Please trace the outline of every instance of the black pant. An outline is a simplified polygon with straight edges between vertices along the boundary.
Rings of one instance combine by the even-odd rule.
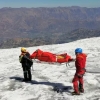
[[[32,77],[31,72],[31,68],[28,68],[24,66],[25,67],[21,67],[23,68],[24,80],[27,81],[31,81]]]

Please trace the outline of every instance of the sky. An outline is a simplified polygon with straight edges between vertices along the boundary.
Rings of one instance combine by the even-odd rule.
[[[100,37],[95,37],[93,38],[89,38],[75,41],[68,43],[51,45],[37,46],[31,47],[27,47],[27,50],[32,54],[35,50],[40,49],[44,51],[46,51],[57,54],[67,53],[74,58],[75,58],[74,50],[78,47],[80,47],[84,50],[82,51],[87,54],[87,58],[86,69],[87,71],[84,76],[84,88],[85,92],[82,94],[78,96],[72,96],[70,92],[73,92],[73,88],[72,81],[73,78],[75,73],[75,69],[74,62],[69,63],[69,67],[68,65],[67,67],[65,63],[60,65],[52,64],[46,63],[48,64],[39,63],[35,63],[33,64],[32,77],[32,81],[30,82],[22,82],[23,77],[23,73],[21,65],[19,62],[18,57],[19,59],[20,51],[21,47],[15,48],[5,49],[1,49],[0,52],[0,100],[100,100],[100,45],[99,47],[100,41]],[[57,92],[53,90],[55,86],[56,86],[61,89],[61,88],[65,87],[69,88],[65,91],[61,93],[63,94]]]
[[[58,6],[63,7],[75,6],[86,7],[91,8],[100,7],[100,0],[0,0],[0,8],[7,7],[17,8],[21,7],[25,7],[29,8],[34,7],[60,7]]]

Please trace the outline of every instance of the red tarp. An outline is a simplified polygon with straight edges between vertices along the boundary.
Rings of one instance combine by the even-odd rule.
[[[66,62],[71,61],[71,56],[70,56],[66,53],[57,55],[50,52],[45,52],[39,49],[35,51],[35,53],[34,51],[30,57],[32,59],[37,59],[41,61],[50,62],[55,62],[62,63]]]

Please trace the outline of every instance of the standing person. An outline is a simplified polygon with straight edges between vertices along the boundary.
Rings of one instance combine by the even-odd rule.
[[[31,59],[30,60],[30,56],[29,52],[27,52],[26,48],[22,47],[21,50],[21,55],[19,56],[19,60],[22,65],[24,77],[23,81],[31,81],[32,77],[31,72],[31,67],[33,63]]]
[[[83,84],[84,84],[83,77],[84,73],[85,75],[86,69],[85,70],[86,63],[86,59],[87,55],[83,53],[82,54],[82,49],[81,48],[77,48],[75,49],[76,61],[75,60],[76,73],[75,73],[72,83],[73,81],[74,92],[72,92],[72,95],[80,95],[80,93],[84,93],[84,89]]]

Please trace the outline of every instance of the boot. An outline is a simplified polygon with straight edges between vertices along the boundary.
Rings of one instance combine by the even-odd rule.
[[[22,82],[27,82],[28,80],[27,79],[23,79]]]
[[[79,91],[82,93],[84,93],[84,89],[83,88],[79,88]]]
[[[82,93],[84,93],[83,85],[80,83],[79,84],[79,91]]]
[[[74,91],[73,93],[72,91],[72,95],[80,95],[80,94],[79,90],[78,92]]]

